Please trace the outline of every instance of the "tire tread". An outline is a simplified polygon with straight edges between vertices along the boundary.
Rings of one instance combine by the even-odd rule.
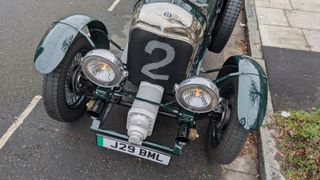
[[[211,132],[210,128],[213,126],[213,122],[211,122],[208,128],[207,150],[209,161],[213,161],[217,162],[221,164],[228,164],[232,162],[240,153],[249,133],[249,132],[242,127],[238,121],[237,112],[231,112],[229,123],[225,130],[224,129],[223,138],[218,147],[214,147],[211,143]],[[228,87],[231,84],[233,88],[237,87],[237,78],[230,78],[224,82],[220,87],[222,91]],[[235,95],[229,99],[229,103],[233,105],[233,108],[237,108],[237,99]],[[221,95],[224,97],[229,96],[225,94],[230,92],[221,92]],[[233,94],[237,94],[236,90]]]
[[[43,83],[42,87],[43,101],[44,106],[47,113],[50,117],[58,121],[65,122],[69,122],[77,120],[85,110],[85,102],[83,102],[77,107],[73,109],[68,106],[65,100],[64,84],[66,72],[67,72],[68,68],[72,61],[76,53],[83,49],[92,49],[92,48],[86,39],[82,36],[77,36],[72,44],[68,50],[65,56],[61,62],[56,69],[52,72],[48,74],[43,77]]]
[[[212,37],[211,42],[209,46],[209,50],[216,53],[220,53],[223,49],[227,43],[233,31],[234,27],[236,23],[242,7],[242,0],[228,0],[223,11],[222,10],[222,14],[217,21],[214,29],[211,34],[212,34]]]

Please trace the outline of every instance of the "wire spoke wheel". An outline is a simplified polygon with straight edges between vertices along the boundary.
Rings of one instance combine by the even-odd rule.
[[[65,122],[69,122],[77,120],[83,113],[86,109],[86,97],[81,91],[79,87],[79,83],[81,72],[81,59],[86,53],[92,49],[90,44],[84,36],[79,35],[75,39],[69,48],[64,57],[56,69],[52,72],[44,76],[43,83],[43,98],[44,106],[46,110],[48,115],[52,118],[59,121]]]
[[[78,85],[80,85],[76,82],[80,69],[81,71],[80,67],[81,59],[84,55],[85,50],[81,50],[83,51],[78,52],[73,59],[73,60],[68,69],[65,82],[65,97],[67,105],[73,108],[77,107],[85,98],[83,94],[76,93],[75,91]]]

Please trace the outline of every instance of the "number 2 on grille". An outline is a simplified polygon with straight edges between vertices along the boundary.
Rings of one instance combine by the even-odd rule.
[[[170,45],[166,43],[153,40],[153,41],[148,42],[148,43],[145,48],[145,52],[149,53],[151,55],[154,50],[157,49],[161,49],[165,51],[166,53],[166,57],[162,60],[158,62],[152,63],[147,64],[142,67],[141,72],[147,76],[153,79],[163,80],[167,80],[169,79],[169,75],[163,75],[155,74],[149,71],[163,67],[169,64],[173,61],[175,56],[175,52],[174,48]]]

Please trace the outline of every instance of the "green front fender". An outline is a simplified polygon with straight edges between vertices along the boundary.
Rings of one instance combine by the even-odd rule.
[[[53,23],[52,27],[50,28],[42,39],[37,48],[34,59],[34,64],[37,71],[42,74],[47,74],[53,71],[60,63],[66,54],[69,48],[72,44],[75,38],[79,35],[85,36],[93,47],[94,48],[102,48],[109,49],[109,44],[108,33],[106,28],[103,23],[95,19],[85,15],[74,15],[63,19],[57,22]],[[86,26],[87,26],[90,33],[90,37],[81,30]]]
[[[251,58],[247,56],[232,56],[225,62],[222,69],[219,73],[218,78],[222,79],[226,79],[233,76],[238,78],[238,94],[237,105],[238,103],[237,111],[238,119],[241,125],[247,130],[252,131],[258,129],[261,125],[264,119],[266,113],[268,93],[267,77],[265,73],[261,67],[256,61]],[[227,68],[225,67],[231,67],[233,68],[233,72],[224,72]]]

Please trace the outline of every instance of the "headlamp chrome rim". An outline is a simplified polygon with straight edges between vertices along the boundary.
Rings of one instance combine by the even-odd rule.
[[[87,53],[83,59],[81,63],[81,67],[83,72],[88,79],[92,82],[99,86],[104,87],[111,88],[119,85],[122,81],[127,75],[127,72],[119,58],[118,58],[112,53],[108,50],[104,49],[96,49]],[[97,78],[89,71],[88,67],[89,63],[95,62],[94,61],[106,64],[108,66],[109,66],[114,73],[114,77],[115,76],[113,80],[109,82],[105,82]]]
[[[206,113],[211,111],[215,109],[219,102],[219,90],[217,86],[211,81],[208,79],[201,77],[194,77],[187,79],[182,82],[178,85],[175,86],[175,92],[176,92],[175,96],[178,103],[180,105],[184,108],[192,112],[199,113]],[[203,91],[208,94],[211,98],[211,101],[207,106],[203,107],[196,107],[189,104],[184,101],[183,97],[182,97],[184,92],[185,92],[192,89],[199,89]]]

